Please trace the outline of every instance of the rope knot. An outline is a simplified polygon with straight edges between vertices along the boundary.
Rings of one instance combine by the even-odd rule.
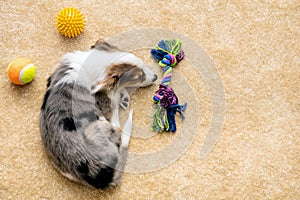
[[[154,98],[153,96],[154,101],[159,102],[162,107],[166,109],[169,107],[178,103],[178,99],[175,93],[171,87],[166,85],[161,84],[160,83],[159,88],[156,92]]]
[[[177,60],[175,56],[172,54],[166,54],[160,62],[159,60],[159,65],[162,67],[170,66],[172,67],[176,65],[177,64]]]

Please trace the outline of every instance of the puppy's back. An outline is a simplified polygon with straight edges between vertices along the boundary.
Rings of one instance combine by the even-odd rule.
[[[119,137],[116,130],[106,120],[100,121],[101,112],[96,107],[94,97],[90,95],[89,90],[81,86],[70,84],[64,84],[54,85],[50,83],[56,81],[49,77],[48,89],[45,95],[43,104],[41,109],[40,120],[40,130],[43,143],[47,154],[51,159],[56,167],[65,175],[72,176],[74,180],[91,185],[96,188],[104,188],[110,185],[115,185],[120,178],[114,178],[119,176],[115,169],[120,167],[121,161],[126,159],[127,151],[122,151],[115,143],[111,141],[111,134],[116,138]]]

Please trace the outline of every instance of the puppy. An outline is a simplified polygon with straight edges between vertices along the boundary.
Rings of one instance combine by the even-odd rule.
[[[127,90],[131,88],[145,87],[150,85],[158,78],[155,74],[147,68],[139,58],[130,53],[122,51],[104,41],[100,40],[88,51],[78,51],[64,55],[60,63],[48,79],[47,90],[41,108],[39,126],[43,145],[48,156],[52,161],[54,165],[63,175],[72,180],[97,188],[104,188],[117,185],[121,179],[127,156],[127,150],[130,137],[132,112],[131,112],[122,132],[120,128],[118,109],[120,107],[127,108],[129,103],[129,95]]]

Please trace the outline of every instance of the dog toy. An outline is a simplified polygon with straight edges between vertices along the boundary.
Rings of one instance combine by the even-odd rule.
[[[64,36],[71,38],[78,36],[83,30],[85,26],[85,22],[84,17],[80,12],[80,11],[74,8],[70,7],[69,8],[65,8],[61,9],[56,17],[56,26],[59,32]]]
[[[11,81],[13,83],[19,85],[24,85],[32,81],[35,75],[36,69],[35,65],[29,60],[30,59],[20,57],[12,61],[8,66],[7,71],[8,77]]]
[[[179,40],[161,40],[155,49],[151,49],[150,53],[151,53],[153,57],[159,64],[164,69],[163,78],[159,86],[159,88],[155,93],[153,99],[155,103],[154,106],[156,108],[153,119],[152,128],[153,131],[160,132],[167,131],[176,132],[176,127],[175,116],[176,112],[179,112],[183,121],[184,119],[183,111],[185,111],[187,104],[179,105],[178,99],[173,89],[169,86],[171,79],[173,67],[181,61],[184,57],[184,52],[185,51],[181,50],[182,42]]]

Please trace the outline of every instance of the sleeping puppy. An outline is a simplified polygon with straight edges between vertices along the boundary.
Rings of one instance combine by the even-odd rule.
[[[119,106],[126,108],[128,107],[129,99],[128,89],[132,88],[145,87],[152,84],[158,77],[146,67],[140,59],[130,53],[122,51],[104,41],[100,40],[88,51],[84,52],[78,51],[64,55],[61,62],[48,79],[47,89],[41,109],[40,116],[40,131],[43,144],[46,152],[56,168],[65,176],[72,180],[98,188],[105,188],[109,186],[115,186],[119,183],[126,161],[128,144],[130,138],[132,111],[122,131],[120,127],[118,110]]]

